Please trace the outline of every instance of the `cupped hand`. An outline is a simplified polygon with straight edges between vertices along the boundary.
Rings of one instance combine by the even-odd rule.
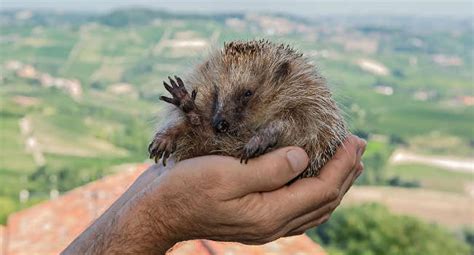
[[[284,147],[252,160],[242,165],[238,159],[221,156],[206,156],[182,161],[154,181],[146,188],[148,221],[160,229],[161,234],[166,233],[168,240],[173,243],[193,239],[207,239],[221,241],[233,241],[249,244],[262,244],[284,236],[300,234],[308,229],[321,224],[328,220],[331,214],[340,203],[343,197],[363,169],[360,159],[365,149],[365,142],[355,136],[349,136],[333,157],[322,169],[319,176],[297,180],[288,185],[286,185],[308,167],[308,155],[299,147]]]

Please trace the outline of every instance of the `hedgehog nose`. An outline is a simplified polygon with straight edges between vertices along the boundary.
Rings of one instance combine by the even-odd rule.
[[[227,131],[229,127],[229,123],[224,119],[218,119],[213,122],[213,126],[216,131],[220,133],[223,133]]]

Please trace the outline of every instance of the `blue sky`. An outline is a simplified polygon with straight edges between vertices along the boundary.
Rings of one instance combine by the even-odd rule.
[[[148,7],[179,11],[198,13],[205,13],[239,11],[252,11],[285,12],[305,16],[309,16],[329,14],[402,14],[425,16],[432,15],[464,16],[473,15],[473,1],[465,0],[442,1],[428,0],[348,0],[344,1],[340,0],[276,0],[272,1],[266,0],[260,1],[244,0],[240,1],[230,0],[206,0],[202,1],[192,0],[160,0],[156,1],[144,0],[0,0],[0,9],[19,8],[46,9],[53,10],[82,11],[105,12],[113,9],[134,6]]]

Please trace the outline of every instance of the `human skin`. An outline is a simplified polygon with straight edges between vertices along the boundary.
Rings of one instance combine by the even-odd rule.
[[[287,185],[308,166],[308,155],[299,147],[284,147],[251,160],[246,164],[241,164],[239,159],[222,156],[205,156],[182,161],[166,169],[153,166],[142,174],[135,182],[102,216],[80,235],[64,250],[62,254],[163,254],[175,244],[182,241],[196,239],[206,239],[220,241],[232,241],[247,244],[263,244],[277,239],[281,237],[301,234],[308,229],[326,222],[363,169],[360,159],[365,149],[366,142],[354,136],[350,136],[338,150],[332,159],[322,168],[319,176],[311,178],[299,179]]]

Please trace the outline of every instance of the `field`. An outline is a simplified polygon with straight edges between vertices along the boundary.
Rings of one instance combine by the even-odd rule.
[[[443,191],[459,193],[470,194],[474,191],[474,178],[472,173],[465,173],[448,171],[442,168],[417,164],[405,164],[401,165],[390,165],[387,170],[387,176],[397,176],[408,181],[418,181],[422,187],[429,189]]]
[[[474,215],[473,199],[469,196],[423,189],[413,189],[386,187],[353,187],[344,200],[342,204],[346,206],[363,203],[372,202],[377,202],[386,205],[392,211],[399,214],[414,216],[420,218],[429,223],[436,223],[452,229],[456,229],[468,225],[474,225],[473,213]]]
[[[424,165],[392,165],[388,161],[392,152],[400,148],[425,155],[467,158],[474,156],[472,48],[473,36],[469,25],[462,21],[433,19],[428,22],[401,18],[391,26],[369,18],[357,17],[353,25],[326,19],[301,20],[291,16],[276,17],[272,16],[253,17],[244,14],[215,16],[187,15],[137,9],[118,11],[103,15],[83,14],[60,15],[53,13],[34,13],[30,20],[18,20],[13,12],[2,12],[0,47],[0,223],[5,222],[7,214],[48,198],[52,191],[63,192],[106,175],[117,165],[146,161],[148,141],[156,125],[164,116],[159,113],[163,106],[157,98],[164,93],[161,83],[169,74],[185,75],[213,47],[222,46],[225,41],[263,38],[282,43],[290,43],[314,63],[326,78],[353,132],[370,140],[364,160],[367,169],[359,184],[370,185],[389,185],[391,178],[400,178],[398,185],[414,184],[425,189],[452,192],[462,195],[472,194],[473,174],[452,172]],[[67,80],[70,87],[50,82],[48,78]],[[430,25],[443,22],[443,29]],[[364,61],[372,64],[372,69],[363,66]],[[73,90],[73,84],[79,84],[80,91]],[[19,196],[26,192],[28,196],[20,201]],[[263,19],[272,20],[277,23],[266,24]],[[278,30],[287,26],[292,29]]]

